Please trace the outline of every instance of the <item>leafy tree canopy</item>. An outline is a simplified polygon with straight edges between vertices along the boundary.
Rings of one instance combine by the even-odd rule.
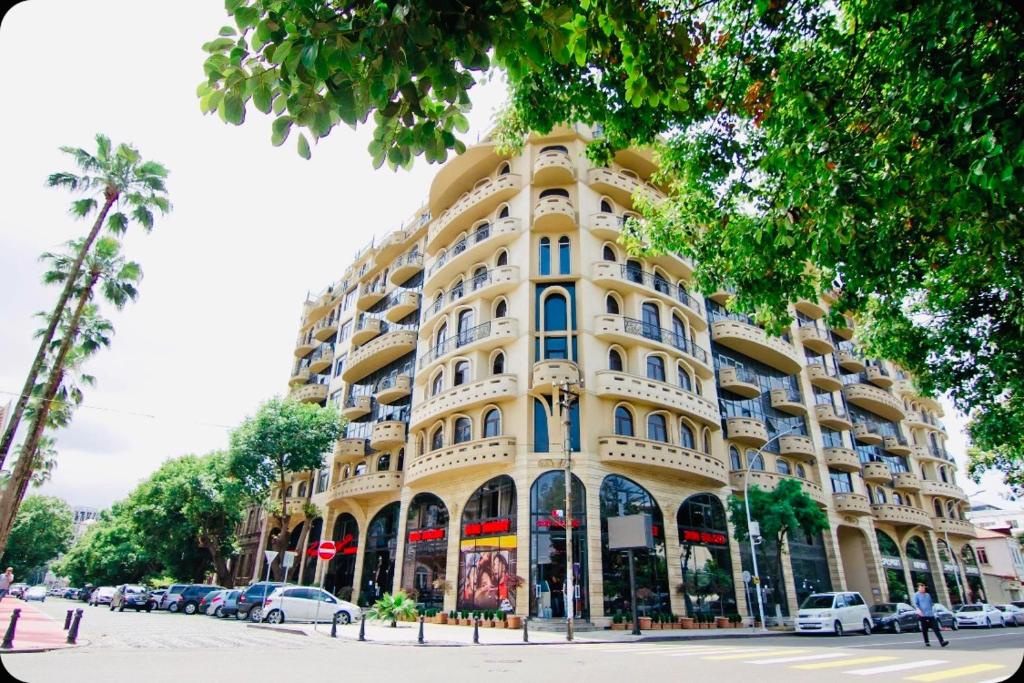
[[[45,564],[67,550],[71,543],[73,532],[73,516],[70,508],[64,500],[55,497],[32,495],[25,498],[16,516],[6,549],[0,562],[4,567],[11,566],[16,576],[25,581],[29,573]]]
[[[759,524],[762,538],[780,548],[782,540],[794,532],[801,531],[808,535],[814,535],[829,528],[827,516],[809,495],[803,492],[800,481],[786,478],[781,480],[773,490],[765,491],[755,484],[748,488],[751,518]],[[742,496],[730,495],[728,503],[730,521],[736,541],[745,542],[749,538],[745,505]]]

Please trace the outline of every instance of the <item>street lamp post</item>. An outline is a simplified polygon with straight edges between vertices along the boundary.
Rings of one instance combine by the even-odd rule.
[[[574,400],[579,400],[577,396],[570,391],[570,387],[583,388],[583,382],[581,377],[578,382],[563,382],[560,386],[559,403],[562,413],[564,469],[565,506],[564,512],[566,556],[566,576],[563,588],[563,599],[566,616],[566,639],[571,642],[575,636],[573,627],[575,604],[573,533],[572,528],[573,518],[571,448],[571,426],[570,411]]]

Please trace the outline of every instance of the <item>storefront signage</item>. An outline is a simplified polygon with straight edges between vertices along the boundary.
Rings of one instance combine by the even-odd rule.
[[[542,518],[536,520],[536,528],[549,528],[553,527],[560,528],[565,528],[565,519],[546,519]],[[574,530],[581,526],[581,520],[575,517],[572,521],[572,526]]]
[[[899,557],[892,557],[882,556],[881,558],[883,567],[889,569],[902,569],[902,563]]]
[[[424,541],[430,541],[441,540],[445,538],[445,528],[434,528],[432,529],[423,529],[413,530],[408,533],[408,542],[412,543]]]
[[[727,545],[727,538],[725,534],[711,532],[707,532],[689,529],[682,530],[683,542],[698,543],[713,545]]]
[[[975,566],[965,566],[964,572],[969,575],[978,576],[980,575],[979,567]]]
[[[463,530],[463,537],[472,537],[507,533],[511,528],[511,520],[507,518],[496,520],[466,524]]]
[[[949,563],[943,564],[943,570],[945,573],[956,574],[957,570],[956,566]]]
[[[912,570],[923,571],[929,571],[930,568],[928,562],[923,560],[917,559],[911,559],[911,566]]]

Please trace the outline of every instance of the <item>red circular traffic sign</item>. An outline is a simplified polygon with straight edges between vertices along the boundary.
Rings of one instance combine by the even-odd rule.
[[[337,551],[335,543],[332,541],[322,541],[317,548],[317,554],[320,559],[325,561],[330,560],[335,556]]]

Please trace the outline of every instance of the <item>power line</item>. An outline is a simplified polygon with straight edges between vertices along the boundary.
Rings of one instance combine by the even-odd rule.
[[[78,408],[82,408],[111,413],[129,415],[148,419],[168,421],[183,422],[229,430],[234,427],[214,423],[204,422],[192,419],[185,419],[165,417],[117,408],[93,405],[87,403],[75,404],[55,398],[46,400],[49,402],[60,405],[66,405]],[[0,390],[0,394],[4,394],[18,398],[24,398],[23,394],[4,390]],[[34,398],[30,395],[28,397],[30,400]],[[43,400],[36,397],[35,400]]]

